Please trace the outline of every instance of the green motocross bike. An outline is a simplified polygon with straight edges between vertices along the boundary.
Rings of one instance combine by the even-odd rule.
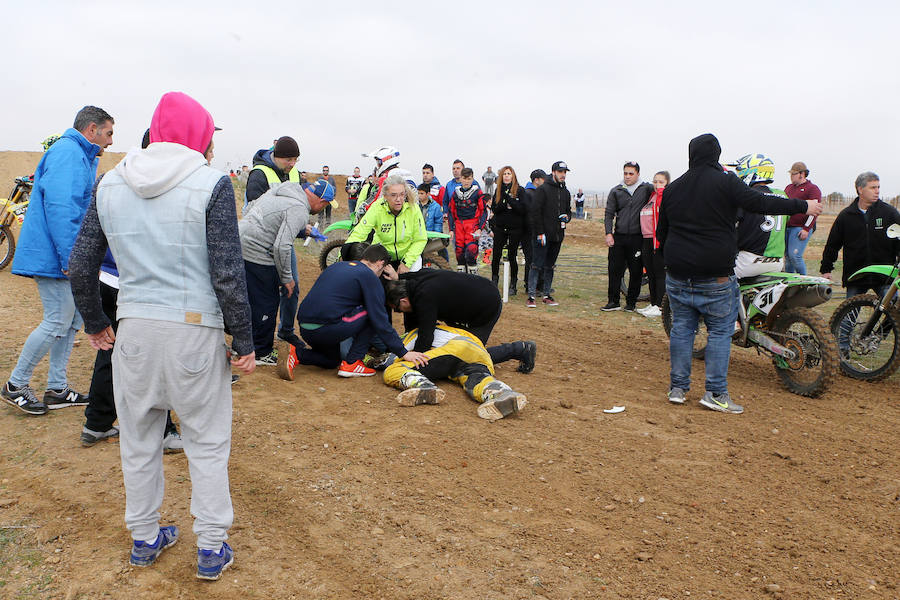
[[[880,274],[892,280],[882,298],[874,294],[864,294],[848,298],[838,306],[831,318],[830,328],[836,338],[840,353],[840,366],[843,373],[851,378],[872,382],[883,380],[893,374],[900,366],[900,312],[897,301],[897,291],[900,286],[900,260],[893,265],[871,265],[858,270],[849,277],[850,282],[866,274]],[[890,238],[900,238],[900,225],[894,224],[887,229],[886,235]]]
[[[319,255],[319,266],[323,270],[332,264],[341,260],[341,249],[354,225],[354,221],[349,219],[335,222],[324,230],[323,234],[327,235],[332,232],[346,232],[344,235],[339,235],[325,243]],[[422,266],[447,270],[451,269],[449,262],[436,253],[440,250],[449,247],[450,235],[445,233],[428,231],[427,234],[428,240],[422,252]]]
[[[810,308],[828,301],[832,294],[831,281],[824,278],[778,272],[739,280],[741,299],[739,306],[739,321],[736,325],[732,343],[741,347],[755,347],[757,352],[771,356],[775,369],[786,388],[795,394],[812,397],[820,396],[831,383],[838,368],[838,351],[835,339],[822,317]],[[698,326],[694,346],[694,357],[702,359],[705,354],[707,333]],[[661,308],[664,329],[669,336],[673,318],[668,296],[664,296]]]

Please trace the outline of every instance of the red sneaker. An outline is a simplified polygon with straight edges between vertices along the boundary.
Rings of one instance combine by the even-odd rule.
[[[376,375],[376,370],[366,367],[362,360],[358,360],[350,364],[343,360],[338,371],[338,376],[343,377],[362,377]]]
[[[289,351],[287,352],[279,352],[276,367],[276,374],[282,379],[290,381],[294,381],[294,369],[299,362],[296,353],[296,347],[292,344],[287,344]]]

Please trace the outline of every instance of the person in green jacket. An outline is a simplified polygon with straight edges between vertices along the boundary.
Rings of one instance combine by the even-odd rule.
[[[385,180],[382,197],[375,202],[352,230],[347,240],[347,244],[368,242],[371,233],[371,244],[382,244],[388,251],[399,273],[421,269],[421,254],[427,241],[427,236],[425,223],[414,192],[407,184],[403,176],[393,175]]]

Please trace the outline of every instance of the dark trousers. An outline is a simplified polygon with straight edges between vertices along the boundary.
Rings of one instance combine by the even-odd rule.
[[[332,206],[330,203],[326,203],[324,210],[324,222],[326,225],[330,225],[331,221]]]
[[[651,302],[651,304],[658,307],[661,306],[662,298],[666,291],[665,276],[666,275],[663,257],[660,249],[653,249],[653,238],[643,238],[641,258],[642,257],[643,265],[648,275],[648,280]]]
[[[534,297],[538,289],[538,280],[542,279],[541,293],[545,296],[549,296],[551,292],[555,264],[561,249],[562,241],[547,241],[546,245],[542,245],[535,240],[533,247],[533,261],[529,276],[527,291],[529,297]]]
[[[365,356],[375,333],[368,318],[368,312],[362,307],[358,307],[356,310],[343,317],[341,321],[321,326],[315,329],[306,329],[301,323],[300,332],[302,339],[311,347],[298,349],[298,361],[302,364],[318,366],[324,368],[334,368],[340,365],[341,359],[341,342],[349,338],[354,338],[346,357],[346,361],[351,364]]]
[[[523,282],[523,287],[528,288],[528,281],[533,259],[534,237],[529,229],[524,229],[520,240],[520,244],[525,260]]]
[[[98,350],[95,361],[89,392],[89,403],[85,408],[85,428],[97,432],[104,432],[110,429],[117,417],[114,399],[112,361],[112,350]],[[118,290],[101,282],[100,289],[103,311],[110,321],[114,332],[119,328],[116,319],[116,307]],[[165,435],[178,430],[172,421],[170,412],[168,411]]]
[[[494,252],[492,258],[492,280],[499,281],[499,273],[502,260],[502,252],[505,247],[507,250],[507,259],[510,264],[510,287],[515,290],[518,276],[518,264],[517,259],[518,249],[522,242],[523,236],[523,230],[498,227],[494,231]]]
[[[621,288],[621,281],[627,267],[630,275],[629,284],[626,296],[626,306],[634,306],[640,292],[642,272],[642,263],[641,254],[643,238],[641,234],[624,234],[614,233],[615,244],[609,248],[608,257],[609,289],[608,298],[610,303],[619,303]]]
[[[279,307],[281,281],[276,268],[272,265],[260,265],[244,260],[248,296],[251,312],[252,331],[255,351],[257,357],[262,357],[271,353],[273,348],[277,312]]]
[[[278,332],[281,337],[286,337],[294,333],[294,322],[297,314],[299,303],[299,289],[298,274],[296,254],[292,252],[291,259],[292,277],[295,284],[295,292],[290,296],[286,296],[286,291],[283,287],[280,289],[281,297],[279,307],[279,323]]]

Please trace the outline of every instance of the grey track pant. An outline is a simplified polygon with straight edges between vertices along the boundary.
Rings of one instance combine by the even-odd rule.
[[[234,520],[229,488],[228,471],[231,437],[232,401],[230,382],[230,367],[224,341],[223,330],[190,324],[132,318],[120,320],[112,358],[115,402],[119,422],[121,461],[126,494],[125,522],[135,540],[155,540],[158,534],[160,511],[164,495],[163,454],[162,444],[167,410],[174,410],[179,419],[192,483],[191,513],[195,518],[193,530],[200,548],[218,550]]]

